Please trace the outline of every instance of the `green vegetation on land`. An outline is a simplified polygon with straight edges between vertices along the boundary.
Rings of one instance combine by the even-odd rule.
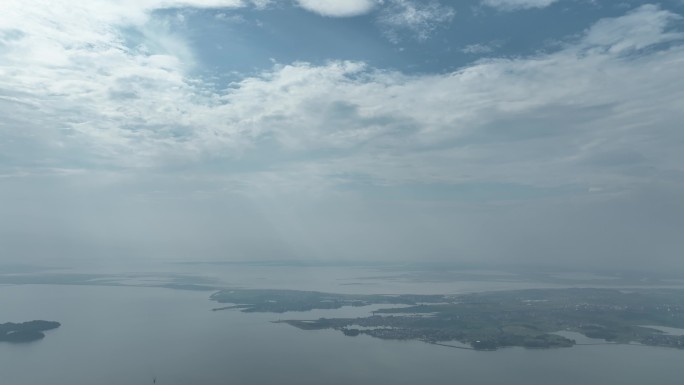
[[[43,332],[48,330],[55,329],[61,326],[59,322],[44,321],[36,320],[22,323],[8,323],[0,324],[0,342],[21,343],[36,341],[45,337]]]
[[[365,306],[373,304],[404,305],[412,305],[423,302],[436,303],[441,301],[444,297],[440,295],[354,295],[325,293],[312,291],[284,290],[238,289],[226,289],[213,294],[211,299],[220,303],[229,303],[234,305],[214,309],[214,310],[239,309],[245,312],[266,312],[281,313],[291,311],[308,311],[316,309],[338,309],[344,306]]]
[[[684,336],[671,335],[639,325],[653,325],[684,328],[684,290],[644,289],[627,291],[611,289],[535,289],[455,295],[345,295],[315,292],[283,290],[225,290],[214,294],[211,299],[232,305],[224,308],[233,308],[248,312],[270,312],[303,311],[315,309],[335,309],[345,306],[356,306],[376,304],[399,305],[377,310],[371,316],[355,318],[323,318],[315,320],[292,320],[280,321],[305,330],[328,329],[338,330],[349,336],[364,334],[377,338],[401,340],[420,340],[431,343],[457,341],[479,350],[493,350],[501,347],[516,346],[531,348],[569,347],[575,345],[574,340],[555,334],[559,331],[570,331],[614,343],[639,343],[648,345],[684,348]]]

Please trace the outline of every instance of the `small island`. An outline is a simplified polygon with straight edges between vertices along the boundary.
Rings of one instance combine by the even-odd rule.
[[[0,324],[0,342],[17,343],[27,343],[43,339],[45,336],[44,331],[55,329],[61,326],[59,322],[36,320],[32,321],[19,323],[8,323]]]
[[[495,350],[502,347],[555,348],[575,346],[576,341],[558,332],[574,332],[598,340],[597,343],[634,343],[684,349],[684,335],[669,334],[649,325],[683,329],[684,325],[684,290],[668,289],[641,289],[633,290],[573,288],[569,289],[533,289],[453,295],[352,295],[286,290],[223,290],[212,295],[213,300],[231,305],[218,309],[238,309],[244,312],[268,312],[305,311],[315,309],[335,309],[345,306],[360,306],[376,304],[389,305],[366,317],[348,318],[293,319],[278,321],[305,330],[333,329],[352,337],[364,334],[376,338],[398,340],[420,340],[428,343],[479,350]]]

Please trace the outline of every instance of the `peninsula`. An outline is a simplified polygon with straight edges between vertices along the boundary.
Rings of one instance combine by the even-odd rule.
[[[443,344],[456,341],[459,345],[479,350],[494,350],[502,347],[517,346],[529,348],[572,347],[576,341],[555,333],[566,331],[574,332],[609,343],[635,343],[684,349],[684,336],[669,334],[648,325],[676,328],[684,328],[684,290],[666,289],[641,289],[633,290],[574,288],[570,289],[536,289],[478,293],[459,295],[354,295],[285,290],[225,290],[214,294],[211,299],[231,305],[219,309],[238,309],[245,312],[270,312],[303,311],[315,309],[335,309],[344,306],[361,306],[375,304],[389,305],[365,317],[345,318],[295,319],[279,321],[306,330],[335,329],[349,336],[366,335],[382,339],[405,340],[419,340],[430,343]]]

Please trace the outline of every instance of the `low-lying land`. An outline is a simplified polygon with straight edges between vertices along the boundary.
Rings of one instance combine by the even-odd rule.
[[[233,305],[217,308],[213,310],[239,309],[245,312],[265,312],[282,313],[290,311],[308,311],[318,309],[338,309],[344,306],[365,306],[375,304],[402,305],[413,305],[417,303],[437,303],[443,300],[444,296],[440,295],[355,295],[326,293],[311,291],[285,290],[237,289],[226,289],[213,294],[211,299],[220,303],[229,303]]]
[[[62,325],[58,322],[36,320],[22,323],[8,323],[0,324],[0,342],[21,343],[31,342],[42,339],[45,337],[44,331],[55,329]]]
[[[305,330],[328,329],[338,330],[349,336],[363,334],[378,338],[400,340],[419,340],[431,343],[457,341],[479,350],[493,350],[501,347],[518,346],[530,348],[570,347],[576,344],[574,340],[555,334],[559,331],[577,332],[589,337],[612,343],[638,343],[648,345],[684,348],[684,336],[671,335],[642,325],[656,325],[684,329],[684,290],[646,289],[633,290],[597,289],[535,289],[456,295],[348,295],[286,290],[225,290],[214,294],[211,299],[232,305],[227,307],[249,312],[270,312],[303,311],[317,309],[335,309],[344,306],[359,306],[375,304],[400,305],[377,310],[371,316],[354,318],[324,318],[313,320],[292,320],[280,321]]]

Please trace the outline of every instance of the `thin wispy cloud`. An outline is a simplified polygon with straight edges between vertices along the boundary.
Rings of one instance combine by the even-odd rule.
[[[420,40],[427,40],[433,32],[443,24],[451,22],[456,14],[456,11],[451,7],[442,5],[436,1],[421,2],[409,0],[388,0],[386,8],[384,8],[378,20],[388,38],[397,44],[402,38],[406,36]]]
[[[376,5],[376,0],[297,0],[297,2],[302,8],[319,14],[323,16],[336,17],[348,17],[361,15],[370,12]]]
[[[560,0],[481,0],[484,5],[506,11],[510,11],[528,9],[538,9],[547,7],[559,1]]]
[[[496,51],[503,44],[502,41],[490,41],[492,42],[482,43],[468,44],[461,49],[462,52],[466,54],[476,55],[485,54],[489,54]]]

